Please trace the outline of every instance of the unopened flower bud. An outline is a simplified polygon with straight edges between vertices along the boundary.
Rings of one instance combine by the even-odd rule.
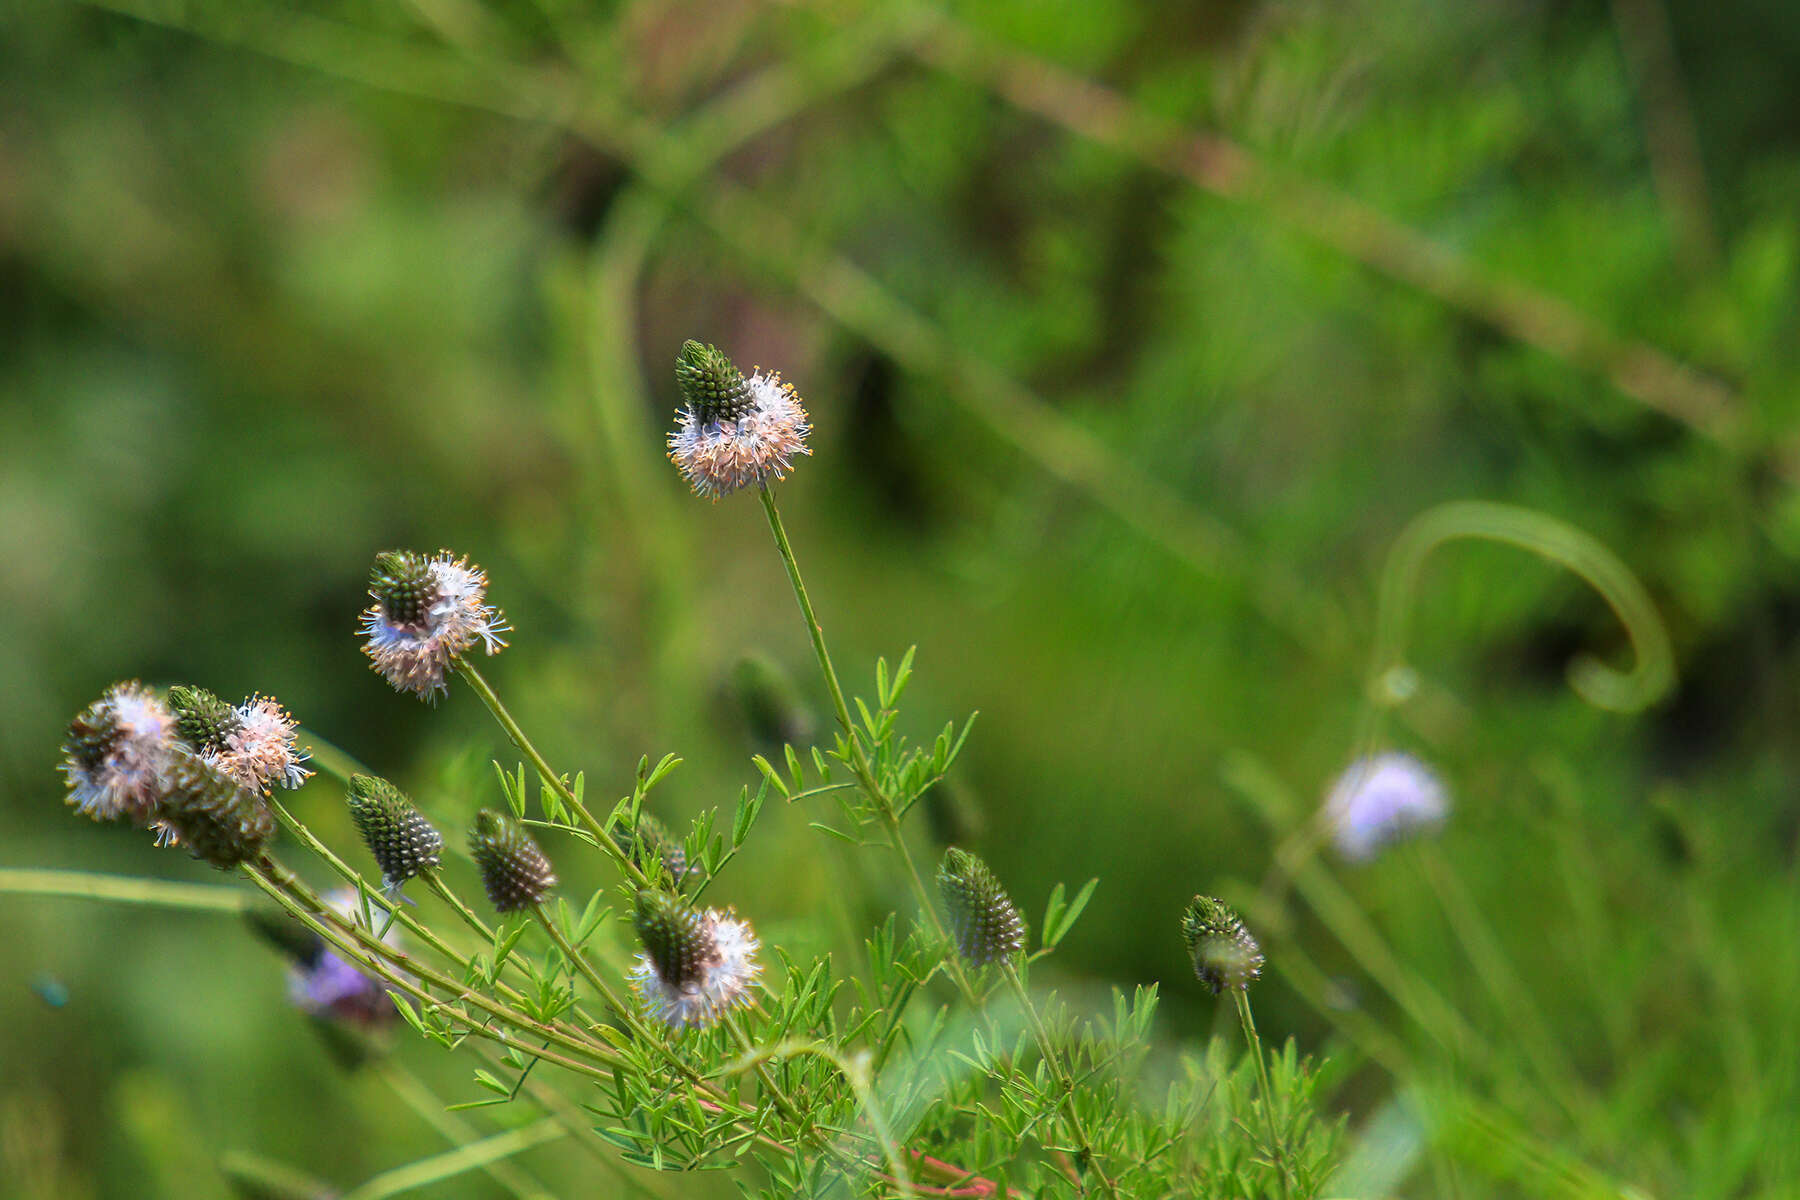
[[[215,694],[198,686],[178,685],[169,689],[169,705],[175,716],[177,730],[182,738],[200,752],[224,750],[227,735],[237,730],[240,724],[236,710]]]
[[[408,879],[439,867],[443,837],[404,794],[383,778],[358,774],[351,777],[348,786],[348,807],[359,833],[383,873],[384,883],[390,891],[395,891]]]
[[[470,847],[491,903],[497,911],[504,913],[527,908],[539,902],[558,882],[550,863],[530,836],[515,822],[491,810],[484,809],[478,814],[470,838]]]
[[[937,875],[937,882],[959,954],[970,964],[979,965],[1009,959],[1025,947],[1026,925],[1002,885],[980,858],[954,847],[946,850]]]
[[[275,833],[277,820],[263,796],[248,789],[200,757],[184,751],[177,753],[169,773],[167,790],[155,815],[197,857],[223,870],[258,858]]]
[[[1244,989],[1260,976],[1264,958],[1257,943],[1232,908],[1216,898],[1196,895],[1183,916],[1182,930],[1196,975],[1217,995],[1229,988]]]

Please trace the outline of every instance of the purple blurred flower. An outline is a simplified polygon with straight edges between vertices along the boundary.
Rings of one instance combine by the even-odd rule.
[[[399,1015],[387,993],[393,988],[386,981],[368,974],[342,957],[321,939],[312,958],[289,967],[289,999],[298,1008],[314,1017],[333,1018],[364,1026],[385,1026]],[[336,912],[350,920],[359,909],[357,893],[341,888],[324,897]],[[391,928],[382,940],[391,947],[399,948],[398,930]]]
[[[1445,789],[1435,774],[1414,756],[1398,752],[1389,752],[1354,762],[1339,778],[1325,802],[1322,816],[1330,829],[1339,854],[1351,862],[1368,862],[1387,844],[1440,828],[1448,813],[1449,805]]]

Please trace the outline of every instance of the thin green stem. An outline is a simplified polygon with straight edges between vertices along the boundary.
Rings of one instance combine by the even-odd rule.
[[[417,1116],[453,1146],[465,1146],[476,1142],[480,1135],[477,1128],[446,1107],[444,1103],[421,1079],[406,1068],[398,1056],[388,1055],[375,1060],[375,1073]],[[517,1165],[497,1159],[480,1165],[480,1169],[520,1200],[527,1200],[549,1194],[543,1184]],[[577,1130],[563,1126],[563,1133],[576,1134]]]
[[[901,831],[900,821],[888,797],[881,789],[855,727],[825,641],[822,628],[812,604],[773,494],[766,484],[758,488],[765,514],[804,621],[850,755],[850,766],[869,799],[884,819],[890,841],[903,861],[914,895],[943,944],[950,939]],[[946,957],[950,971],[966,999],[979,1007],[979,1000],[958,959],[952,953]]]
[[[1262,1048],[1255,1026],[1247,994],[1247,988],[1240,986],[1231,989],[1249,1051],[1255,1062],[1262,1095],[1264,1116],[1270,1142],[1270,1151],[1284,1198],[1291,1195],[1290,1169],[1284,1141],[1278,1131],[1274,1114],[1275,1099]]]
[[[15,868],[0,868],[0,893],[7,894],[104,900],[117,903],[231,914],[247,912],[251,905],[250,895],[238,888],[125,877],[90,872]]]
[[[1009,960],[1001,964],[1001,972],[1012,990],[1030,1027],[1044,1061],[1051,1071],[1060,1095],[1060,1102],[1065,1114],[1065,1122],[1087,1168],[1092,1171],[1103,1193],[1116,1198],[1119,1193],[1101,1163],[1076,1105],[1074,1079],[1036,1009],[1018,974],[1015,964]]]
[[[583,953],[570,941],[541,902],[532,907],[535,915],[561,953],[614,1011],[633,1034],[649,1045],[658,1046],[664,1044],[643,1023],[636,1010],[609,985]],[[671,1051],[666,1056],[677,1071],[697,1085],[704,1083],[698,1073],[690,1066],[683,1062]]]
[[[873,769],[859,738],[825,642],[821,625],[811,602],[771,490],[764,484],[758,489],[763,508],[807,627],[808,633],[850,755],[850,766],[872,801],[885,811],[889,807],[887,799],[875,780]]]
[[[488,1168],[509,1157],[549,1141],[566,1136],[566,1132],[554,1118],[546,1117],[528,1126],[496,1134],[443,1153],[422,1159],[377,1175],[344,1195],[343,1200],[379,1200],[480,1169]]]
[[[554,771],[501,701],[497,694],[470,660],[459,656],[456,660],[456,669],[482,700],[515,746],[531,762],[544,784],[552,789],[565,806],[574,812],[592,835],[600,848],[612,858],[623,873],[638,887],[650,887],[649,878],[607,834],[604,826],[588,809],[558,773]]]

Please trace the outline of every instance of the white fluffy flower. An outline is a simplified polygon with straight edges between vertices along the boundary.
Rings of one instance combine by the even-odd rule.
[[[792,386],[781,381],[779,374],[758,371],[744,381],[751,402],[748,410],[735,418],[724,416],[713,417],[691,405],[678,412],[678,428],[668,437],[669,455],[695,493],[715,500],[743,487],[785,477],[796,455],[812,453],[804,442],[811,429],[803,407]]]
[[[135,681],[117,684],[71,722],[65,742],[63,768],[70,791],[68,802],[96,821],[128,816],[140,824],[147,823],[161,798],[175,743],[175,717],[155,693]]]
[[[369,640],[364,649],[374,668],[396,688],[430,700],[447,689],[443,678],[456,657],[480,643],[490,656],[507,644],[499,635],[510,628],[497,608],[485,603],[486,575],[477,567],[444,551],[429,559],[411,552],[391,552],[378,556],[369,594],[377,602],[362,614],[361,633]]]
[[[1445,789],[1434,773],[1419,760],[1405,753],[1389,752],[1355,762],[1340,776],[1324,803],[1323,814],[1339,853],[1349,861],[1365,862],[1373,858],[1386,844],[1437,829],[1447,817],[1449,805]]]
[[[225,734],[223,748],[205,755],[208,761],[243,786],[260,792],[271,786],[298,788],[313,772],[299,765],[310,756],[298,750],[295,741],[296,722],[274,698],[257,695],[235,708],[236,728]]]
[[[708,910],[698,916],[691,979],[676,980],[667,979],[649,952],[641,955],[628,975],[648,1014],[672,1028],[705,1027],[717,1022],[727,1011],[751,1003],[751,989],[760,979],[761,967],[755,958],[760,943],[748,924],[728,912]]]

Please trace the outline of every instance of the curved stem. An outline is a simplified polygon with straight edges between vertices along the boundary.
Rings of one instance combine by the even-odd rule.
[[[1396,539],[1381,577],[1376,638],[1371,684],[1381,688],[1404,663],[1408,612],[1425,558],[1436,548],[1452,540],[1475,539],[1494,541],[1520,548],[1572,572],[1599,593],[1624,626],[1637,660],[1629,671],[1620,672],[1589,655],[1578,656],[1569,667],[1570,685],[1589,705],[1615,712],[1636,712],[1659,700],[1675,682],[1674,655],[1665,629],[1654,604],[1637,578],[1605,545],[1583,531],[1535,510],[1482,501],[1457,501],[1434,506],[1413,519]]]

